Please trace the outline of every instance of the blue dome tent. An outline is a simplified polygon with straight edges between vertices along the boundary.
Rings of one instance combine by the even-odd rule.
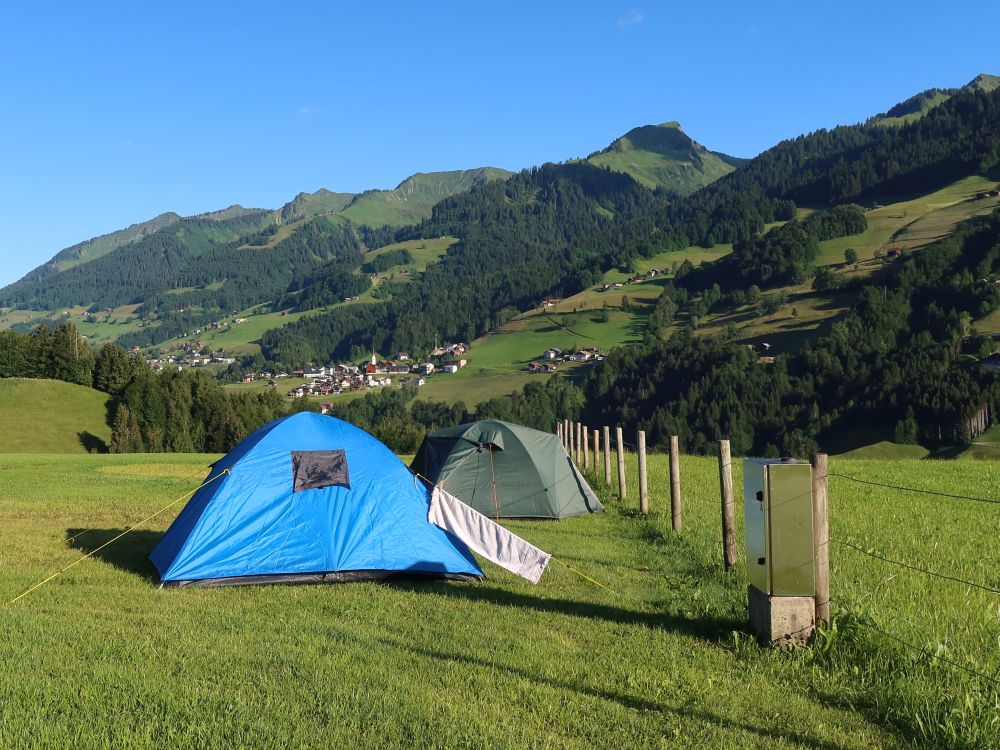
[[[257,430],[213,466],[205,483],[186,505],[150,555],[164,586],[213,586],[261,583],[300,583],[383,579],[403,574],[477,580],[484,574],[467,547],[458,537],[429,522],[430,492],[385,445],[359,428],[332,417],[304,412],[274,421]]]

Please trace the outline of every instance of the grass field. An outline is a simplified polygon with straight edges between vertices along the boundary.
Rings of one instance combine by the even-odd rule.
[[[936,581],[836,547],[832,555],[835,626],[814,649],[781,654],[760,649],[744,634],[746,582],[741,566],[729,576],[720,572],[717,469],[714,460],[682,457],[685,531],[678,538],[668,529],[666,463],[651,456],[651,515],[643,519],[605,493],[608,513],[550,523],[509,522],[514,530],[615,591],[610,594],[554,562],[536,588],[488,564],[486,582],[159,590],[146,556],[184,501],[12,605],[2,604],[4,640],[0,650],[0,746],[140,747],[550,747],[819,748],[988,747],[998,739],[997,691],[875,633],[866,623],[876,623],[932,652],[994,672],[1000,656],[995,596],[946,581]],[[198,455],[66,456],[10,455],[0,461],[0,591],[7,600],[193,488],[215,457]],[[977,541],[997,515],[992,507],[883,492],[835,477],[831,484],[832,534],[890,556],[996,586],[995,558]],[[981,495],[995,485],[995,470],[984,464],[929,466],[928,462],[835,462],[834,472]],[[630,486],[634,492],[634,459],[629,457]]]
[[[84,386],[53,380],[2,378],[0,382],[0,451],[7,453],[35,452],[40,453],[78,453],[105,451],[111,437],[111,431],[108,421],[108,395]]]

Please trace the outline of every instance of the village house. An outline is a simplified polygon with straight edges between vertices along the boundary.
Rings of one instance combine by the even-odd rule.
[[[383,363],[384,371],[390,374],[404,374],[410,372],[410,367],[403,362],[393,361]]]
[[[555,372],[557,368],[556,363],[548,363],[532,362],[527,366],[527,371],[534,374]]]

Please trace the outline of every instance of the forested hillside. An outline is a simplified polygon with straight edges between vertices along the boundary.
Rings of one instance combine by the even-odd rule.
[[[615,350],[585,383],[589,418],[595,424],[625,424],[630,430],[645,429],[652,445],[665,445],[670,435],[680,435],[688,451],[709,452],[717,439],[732,439],[734,453],[768,455],[804,455],[850,431],[856,439],[932,445],[961,443],[970,439],[969,422],[986,408],[991,415],[1000,403],[1000,380],[980,364],[977,356],[992,350],[991,341],[971,335],[970,322],[1000,307],[1000,236],[1000,213],[989,218],[968,223],[954,236],[888,267],[883,275],[856,288],[856,303],[848,315],[834,325],[830,336],[792,356],[780,356],[768,364],[747,348],[720,338],[698,338],[688,329],[663,342]]]
[[[659,207],[653,215],[642,217],[642,228],[633,230],[634,255],[647,245],[665,249],[746,241],[758,236],[769,223],[793,218],[795,206],[824,207],[850,203],[871,204],[887,196],[921,194],[967,175],[992,173],[1000,162],[1000,89],[963,89],[919,119],[899,127],[885,128],[873,123],[822,130],[778,144],[735,171],[689,197]]]
[[[186,308],[185,325],[193,326],[223,311],[271,301],[303,286],[303,276],[339,255],[329,250],[329,224],[340,227],[342,249],[375,248],[393,242],[393,229],[427,219],[434,204],[446,197],[511,175],[503,169],[487,167],[470,170],[417,174],[406,179],[393,190],[371,190],[360,194],[338,193],[323,189],[298,195],[278,210],[248,209],[238,206],[185,218],[169,212],[146,222],[66,248],[45,264],[0,291],[0,306],[52,311],[73,305],[112,307],[124,304],[142,304],[147,318],[152,311]],[[146,342],[168,338],[176,332],[171,324],[156,332],[146,331],[136,339]],[[183,295],[167,301],[157,295],[173,290]],[[271,250],[267,253],[235,253],[243,248]],[[356,293],[364,290],[351,280],[347,285]],[[331,273],[319,274],[327,280]]]
[[[589,246],[589,239],[651,210],[660,199],[627,176],[579,163],[529,169],[503,182],[487,183],[436,204],[430,219],[400,234],[400,238],[454,235],[461,239],[438,264],[431,266],[418,280],[384,287],[392,300],[376,304],[349,307],[310,317],[264,335],[261,344],[265,358],[284,363],[323,361],[373,348],[384,352],[426,347],[437,337],[471,340],[520,311],[534,307],[546,294],[575,292],[593,283],[610,261],[606,248]]]
[[[0,304],[7,306],[20,305],[35,309],[50,310],[73,305],[96,305],[100,307],[111,307],[121,304],[143,302],[162,290],[180,286],[178,282],[186,264],[217,245],[236,242],[242,237],[258,233],[273,223],[272,212],[261,210],[245,211],[226,218],[195,217],[175,222],[88,262],[33,280],[28,277],[0,291]]]
[[[501,185],[487,185],[438,204],[431,218],[408,233],[416,238],[449,234],[462,238],[440,265],[429,270],[421,282],[397,291],[392,302],[359,310],[334,311],[267,334],[262,342],[265,357],[282,363],[319,361],[372,347],[386,351],[429,344],[437,336],[469,339],[486,331],[510,311],[526,310],[545,295],[572,293],[595,281],[603,270],[658,251],[695,244],[738,243],[733,258],[690,278],[691,285],[722,278],[733,288],[744,284],[773,285],[810,276],[816,240],[862,230],[864,219],[859,210],[845,207],[825,216],[824,223],[805,221],[762,240],[758,239],[767,223],[793,219],[797,205],[820,207],[874,200],[879,196],[927,190],[964,175],[990,172],[1000,161],[1000,90],[963,89],[919,120],[895,129],[862,124],[821,131],[782,143],[686,199],[647,194],[623,175],[618,182],[583,164],[551,165],[527,172]]]

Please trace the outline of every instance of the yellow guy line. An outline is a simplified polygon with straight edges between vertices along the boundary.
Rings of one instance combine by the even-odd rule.
[[[551,556],[550,559],[562,565],[574,573],[580,576],[590,582],[608,591],[616,597],[622,596],[617,592],[609,587],[579,571],[569,565],[558,558]]]
[[[14,598],[8,601],[8,605],[13,604],[31,592],[57,577],[84,560],[92,556],[148,521],[152,519],[222,476],[230,473],[230,469],[226,469],[205,482],[198,487],[184,494],[154,513],[140,521],[90,552],[43,580],[35,584]]]

